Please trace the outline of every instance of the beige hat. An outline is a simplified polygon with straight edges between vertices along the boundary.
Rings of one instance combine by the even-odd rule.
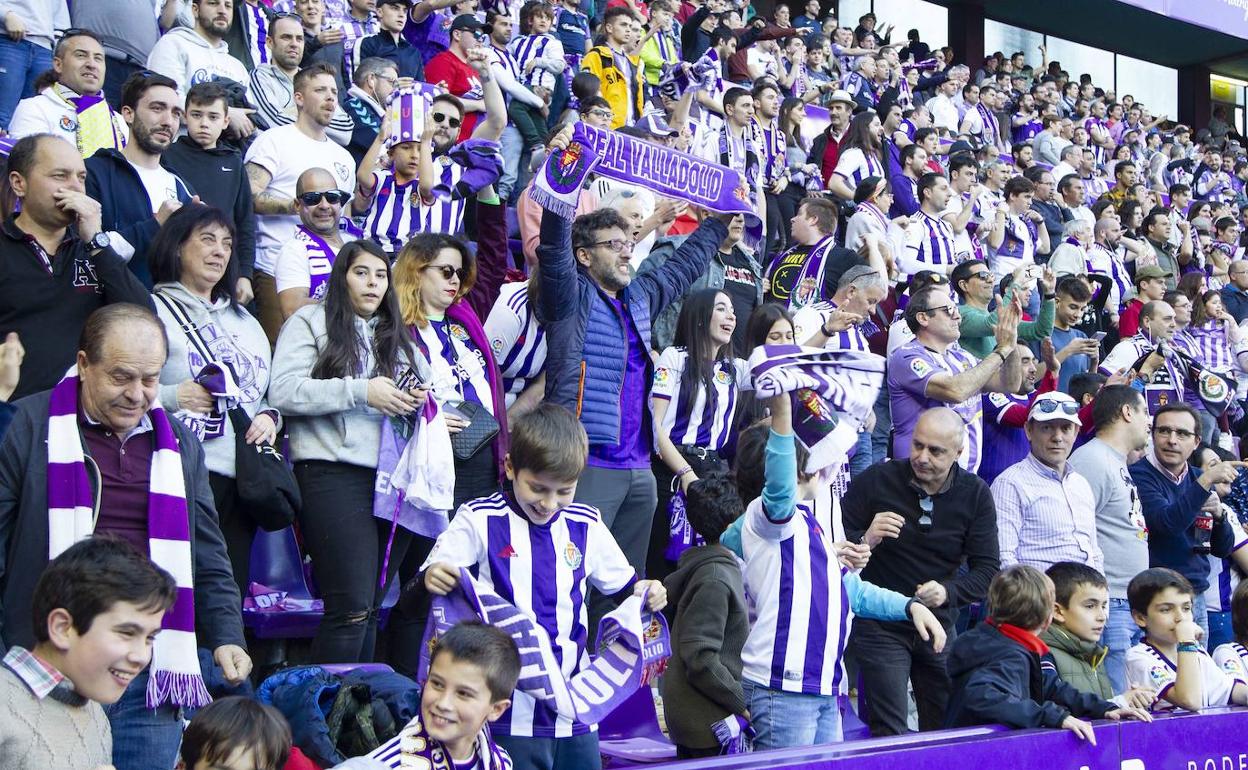
[[[851,95],[845,89],[836,89],[827,100],[830,102],[839,102],[847,104],[852,107],[857,105],[857,104]]]

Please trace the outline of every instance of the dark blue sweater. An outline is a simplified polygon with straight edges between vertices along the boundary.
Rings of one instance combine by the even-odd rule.
[[[1198,596],[1208,588],[1210,568],[1207,557],[1194,551],[1196,543],[1195,522],[1210,493],[1198,483],[1196,472],[1191,470],[1178,485],[1145,458],[1130,466],[1130,472],[1138,491],[1147,525],[1150,566],[1171,568],[1185,576],[1192,584]],[[1210,544],[1214,556],[1228,557],[1234,547],[1234,533],[1229,522],[1224,519],[1214,523]]]

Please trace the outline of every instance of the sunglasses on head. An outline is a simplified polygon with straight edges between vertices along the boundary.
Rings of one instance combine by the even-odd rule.
[[[1042,414],[1051,414],[1061,409],[1066,415],[1077,415],[1080,409],[1079,405],[1072,401],[1043,400],[1035,403],[1032,409]]]
[[[445,281],[450,281],[453,276],[457,276],[462,284],[466,280],[468,273],[467,268],[455,268],[450,265],[439,265],[431,264],[425,266],[425,269],[430,269],[437,270],[442,276]]]
[[[431,116],[434,122],[440,124],[444,122],[451,128],[459,128],[462,122],[460,118],[453,117],[445,113],[438,112],[434,111]]]
[[[318,205],[322,200],[326,200],[333,205],[345,204],[351,197],[350,193],[338,190],[330,190],[328,191],[313,191],[304,193],[299,196],[299,199],[303,205],[308,206]]]

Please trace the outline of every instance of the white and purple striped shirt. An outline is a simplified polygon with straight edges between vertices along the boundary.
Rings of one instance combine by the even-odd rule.
[[[542,35],[524,35],[514,38],[509,45],[509,50],[520,72],[524,73],[525,67],[530,61],[545,59],[557,60],[566,66],[562,44],[552,32]],[[558,83],[558,76],[538,62],[523,77],[523,83],[531,88],[540,86],[554,91]]]
[[[449,198],[438,198],[428,205],[421,201],[420,222],[419,230],[423,232],[435,232],[456,235],[462,230],[464,215],[467,203],[466,199],[456,197],[453,191]],[[435,187],[440,186],[447,190],[454,191],[463,175],[464,167],[454,161],[447,155],[434,155],[434,172],[440,176],[440,184],[435,181]]]
[[[735,424],[735,410],[739,400],[738,391],[750,388],[750,377],[746,362],[742,359],[723,360],[715,362],[713,379],[714,387],[709,394],[703,385],[698,385],[691,400],[682,395],[681,384],[688,355],[684,348],[670,347],[663,351],[655,365],[650,397],[668,401],[669,405],[656,432],[655,451],[658,452],[657,435],[665,435],[677,446],[688,445],[719,451],[728,444]]]
[[[1118,308],[1120,304],[1132,291],[1132,282],[1129,274],[1119,254],[1098,243],[1093,243],[1088,247],[1085,261],[1088,274],[1099,274],[1109,276],[1114,283],[1106,307],[1113,309]]]
[[[239,4],[239,10],[245,30],[245,39],[249,42],[252,61],[254,66],[269,63],[270,57],[267,44],[268,26],[268,14],[263,6],[252,5],[240,0]]]
[[[417,327],[416,344],[430,363],[432,371],[432,391],[440,403],[463,401],[475,402],[482,405],[492,414],[494,409],[485,356],[470,339],[468,332],[463,325],[449,319],[435,320],[431,319],[423,328]]]
[[[1061,474],[1042,463],[1029,453],[1024,459],[1003,471],[992,483],[991,492],[996,505],[998,535],[1002,568],[1022,563],[1043,570],[1058,562],[1069,561],[1088,565],[1101,572],[1104,568],[1103,554],[1097,539],[1095,497],[1088,482],[1067,463]]]
[[[834,173],[843,178],[850,189],[855,190],[858,184],[869,177],[884,177],[884,169],[875,153],[868,153],[859,148],[850,148],[843,151],[839,157]]]
[[[422,231],[421,206],[418,182],[414,179],[406,183],[398,183],[391,170],[374,170],[373,175],[374,197],[365,215],[363,228],[365,235],[389,254],[397,254],[412,235]]]
[[[1225,321],[1213,319],[1199,326],[1191,325],[1187,330],[1195,345],[1194,353],[1199,362],[1206,368],[1214,372],[1223,373],[1234,370],[1237,366],[1227,336]]]
[[[929,215],[926,211],[920,210],[906,230],[906,247],[898,261],[899,271],[908,277],[922,270],[933,270],[942,274],[946,273],[948,266],[956,263],[955,239],[952,228],[944,219]]]
[[[499,493],[460,505],[448,528],[438,538],[421,571],[440,561],[468,569],[477,580],[530,617],[549,634],[564,677],[570,677],[589,663],[587,597],[590,586],[609,596],[622,592],[634,583],[637,575],[599,515],[597,508],[575,502],[560,511],[545,525],[534,525],[509,497]],[[564,737],[596,731],[596,726],[581,724],[537,705],[533,697],[518,691],[513,694],[511,708],[490,728],[496,734],[529,737]]]
[[[344,83],[350,85],[352,78],[356,46],[358,41],[376,34],[380,31],[379,20],[375,15],[370,13],[367,19],[361,21],[348,14],[342,21],[344,57],[342,72]]]
[[[799,344],[805,345],[816,332],[821,331],[827,320],[837,308],[836,303],[829,301],[823,301],[802,307],[794,316],[793,320],[795,341]],[[867,338],[868,333],[872,333],[876,330],[869,318],[863,324],[855,325],[828,338],[823,347],[830,350],[850,350],[867,353],[871,352]],[[864,330],[867,324],[871,324],[872,329]]]
[[[484,324],[484,329],[502,373],[506,407],[510,408],[516,399],[544,370],[547,348],[544,331],[529,302],[529,281],[505,283]]]

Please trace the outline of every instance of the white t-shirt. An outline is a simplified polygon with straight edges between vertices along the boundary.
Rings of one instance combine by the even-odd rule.
[[[160,166],[154,169],[143,168],[130,163],[131,167],[137,172],[148,196],[152,214],[156,212],[166,200],[178,200],[177,191],[177,176]],[[108,234],[113,249],[124,259],[128,261],[135,256],[135,248],[118,232],[111,230]],[[145,254],[139,257],[145,259]]]
[[[299,175],[311,168],[323,168],[333,176],[340,190],[351,192],[355,189],[356,164],[350,154],[342,147],[328,139],[317,141],[304,134],[296,124],[266,130],[260,134],[247,151],[245,162],[263,168],[272,175],[267,190],[293,199]],[[257,215],[256,220],[257,236],[255,266],[257,270],[273,275],[278,254],[285,243],[291,238],[300,220],[293,215]]]
[[[1146,641],[1132,647],[1128,652],[1126,662],[1127,681],[1134,684],[1154,688],[1157,694],[1152,710],[1174,710],[1173,706],[1163,700],[1166,694],[1174,685],[1177,675],[1175,663]],[[1230,705],[1234,684],[1248,684],[1241,678],[1224,671],[1207,652],[1202,651],[1198,657],[1201,686],[1200,706],[1204,708]]]
[[[333,266],[333,257],[322,253],[318,244],[311,240],[302,229],[296,228],[291,239],[282,246],[276,259],[274,276],[278,293],[294,288],[311,290],[314,273],[318,278],[318,284],[324,285],[323,280],[327,280]],[[338,234],[344,245],[357,239],[341,230]],[[321,299],[325,289],[322,288],[311,296],[316,299]],[[332,251],[332,246],[326,244]]]

